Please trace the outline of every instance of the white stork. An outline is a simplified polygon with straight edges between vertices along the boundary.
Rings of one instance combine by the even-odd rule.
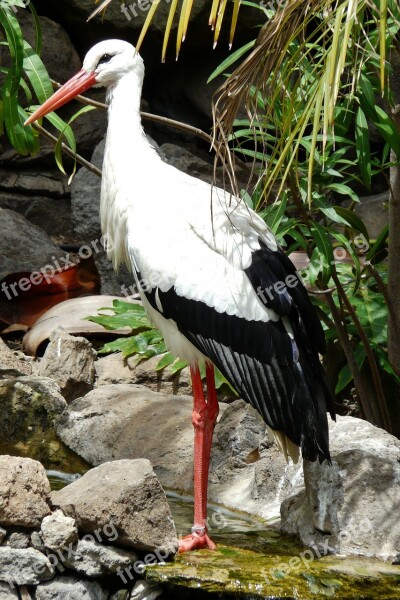
[[[306,460],[330,460],[328,438],[327,410],[334,419],[333,397],[319,360],[319,353],[324,353],[324,337],[321,325],[292,263],[278,245],[271,231],[261,218],[238,199],[163,162],[146,138],[141,125],[140,102],[144,70],[143,61],[132,45],[122,40],[106,40],[95,45],[86,55],[82,69],[41,106],[25,123],[31,123],[93,86],[107,87],[108,127],[103,167],[100,214],[103,234],[107,234],[114,242],[108,253],[116,269],[124,261],[132,271],[149,318],[161,331],[170,350],[190,365],[194,399],[192,422],[194,426],[194,523],[191,534],[180,540],[180,551],[215,546],[207,532],[207,489],[209,460],[213,431],[218,412],[213,365],[217,367],[245,400],[257,409],[272,432],[281,450],[297,462],[299,446]],[[205,362],[207,394],[205,396],[198,368]]]

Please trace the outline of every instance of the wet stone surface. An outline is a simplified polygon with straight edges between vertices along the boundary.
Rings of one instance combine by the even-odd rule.
[[[187,592],[201,589],[208,594],[220,594],[227,598],[267,598],[271,600],[280,598],[302,600],[320,600],[330,596],[340,600],[398,600],[400,596],[400,566],[356,557],[338,557],[324,556],[318,559],[312,551],[299,547],[287,545],[288,554],[275,553],[271,550],[274,544],[262,554],[246,549],[220,545],[215,553],[205,550],[178,555],[173,563],[148,567],[146,573],[148,581],[173,586],[174,598],[187,598]],[[283,549],[279,543],[279,551]]]

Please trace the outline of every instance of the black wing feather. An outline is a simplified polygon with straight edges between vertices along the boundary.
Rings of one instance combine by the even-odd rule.
[[[281,250],[273,251],[262,245],[260,250],[253,253],[253,260],[246,273],[254,289],[270,289],[271,294],[265,294],[265,304],[291,323],[294,333],[294,341],[288,334],[282,320],[265,322],[251,321],[224,313],[220,313],[203,302],[189,299],[178,295],[173,288],[165,292],[155,289],[145,292],[150,303],[157,311],[156,292],[163,309],[163,316],[176,322],[179,330],[190,342],[212,361],[243,398],[257,410],[271,428],[284,432],[286,436],[301,448],[303,457],[311,461],[330,459],[328,439],[327,409],[334,419],[333,396],[317,354],[324,350],[324,337],[322,328],[303,285],[298,278],[296,285],[283,287],[277,282],[285,282],[288,275],[297,275],[294,266]]]

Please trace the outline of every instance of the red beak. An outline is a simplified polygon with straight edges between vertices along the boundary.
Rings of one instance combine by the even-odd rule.
[[[87,72],[86,70],[82,69],[66,83],[60,88],[40,107],[25,121],[24,125],[29,125],[50,112],[55,110],[65,104],[78,95],[86,91],[96,83],[95,74],[94,72]]]

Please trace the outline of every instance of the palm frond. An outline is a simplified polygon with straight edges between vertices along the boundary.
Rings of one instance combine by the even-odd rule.
[[[266,190],[270,190],[279,177],[282,188],[292,166],[296,163],[301,138],[306,130],[311,130],[308,197],[310,202],[314,157],[317,143],[323,157],[328,138],[335,136],[335,110],[339,96],[355,94],[364,65],[368,63],[370,68],[379,68],[382,90],[387,83],[388,65],[386,59],[389,19],[398,26],[399,10],[397,3],[388,0],[314,0],[290,0],[276,10],[272,17],[262,28],[252,52],[228,78],[216,94],[214,105],[215,142],[219,155],[230,153],[227,141],[232,137],[235,118],[244,105],[251,123],[258,123],[254,128],[255,136],[274,123],[274,113],[278,107],[281,112],[279,125],[281,129],[276,132],[276,144],[269,154],[264,175]],[[379,37],[370,36],[370,31],[379,31]]]

